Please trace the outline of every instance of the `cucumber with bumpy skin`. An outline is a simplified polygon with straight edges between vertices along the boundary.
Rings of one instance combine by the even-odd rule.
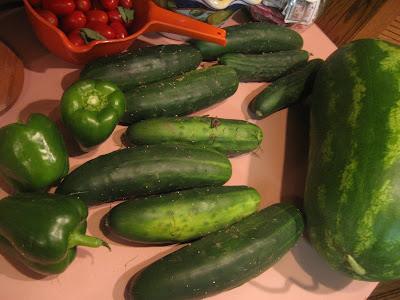
[[[292,249],[302,235],[304,228],[304,222],[302,214],[296,207],[283,203],[278,203],[263,209],[247,217],[225,229],[220,230],[191,243],[162,258],[141,270],[135,275],[128,288],[130,299],[141,300],[141,299],[164,300],[171,299],[175,300],[200,299],[214,295],[238,287],[259,275],[279,261],[286,253]]]
[[[233,68],[239,77],[239,81],[263,81],[270,82],[288,74],[295,69],[305,64],[309,58],[309,54],[307,51],[298,49],[299,50],[292,50],[268,53],[256,54],[230,53],[224,55],[219,58],[219,64],[223,65],[227,65]]]
[[[229,156],[234,156],[250,152],[258,148],[262,142],[263,134],[261,129],[255,124],[242,120],[217,118],[202,116],[200,117],[167,117],[150,119],[135,123],[129,126],[125,133],[126,138],[131,144],[137,145],[171,143],[177,143],[190,144],[213,148]]]
[[[140,49],[107,56],[98,59],[86,65],[82,70],[80,74],[80,79],[98,79],[112,82],[118,85],[121,90],[125,91],[136,87],[179,75],[197,68],[201,64],[202,57],[198,49],[189,45],[179,44],[170,44],[168,45],[161,45],[145,47]]]
[[[97,157],[83,164],[68,174],[57,188],[56,193],[72,195],[82,200],[89,206],[133,196],[140,196],[199,187],[223,185],[230,179],[232,172],[232,167],[228,158],[215,150],[186,145],[150,145],[148,146],[140,146],[118,150]]]
[[[223,27],[226,31],[226,38],[227,42],[225,46],[221,46],[210,42],[194,39],[191,43],[198,48],[203,56],[203,60],[214,60],[223,55],[229,53],[259,53],[283,51],[297,49],[301,49],[303,45],[303,40],[300,34],[289,28],[273,24],[258,22],[253,23],[247,23]]]
[[[151,118],[161,117],[184,116],[209,107],[226,99],[234,94],[238,88],[239,80],[235,71],[231,68],[227,66],[213,66],[191,71],[180,76],[164,80],[145,86],[125,92],[126,100],[126,111],[122,119],[123,123],[132,123]]]
[[[257,190],[247,186],[215,186],[184,190],[170,193],[140,197],[120,203],[109,211],[106,217],[106,225],[110,231],[120,238],[131,241],[149,243],[182,243],[194,240],[237,222],[257,211],[261,198]]]
[[[289,74],[274,81],[258,94],[249,104],[250,111],[254,113],[259,118],[264,118],[299,101],[302,95],[306,96],[307,92],[312,92],[308,87],[312,85],[312,81],[317,71],[321,67],[323,60],[321,59],[312,59],[308,63],[297,70]]]

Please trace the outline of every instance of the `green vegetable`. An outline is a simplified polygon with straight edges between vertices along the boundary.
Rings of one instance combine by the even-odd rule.
[[[262,142],[263,134],[261,129],[256,125],[246,121],[231,119],[225,119],[209,117],[165,117],[163,118],[155,118],[142,121],[129,126],[125,134],[127,140],[135,145],[170,143],[180,143],[198,145],[213,148],[229,156],[237,155],[249,152],[258,148]]]
[[[288,74],[295,69],[305,64],[309,58],[309,54],[306,50],[295,49],[297,50],[292,50],[276,52],[256,54],[230,53],[224,55],[219,58],[219,64],[223,65],[227,65],[233,68],[239,77],[239,81],[264,81],[268,82],[273,81],[283,76]]]
[[[227,66],[214,66],[201,69],[194,70],[179,76],[144,86],[125,92],[127,103],[126,111],[122,121],[126,123],[132,123],[151,118],[160,117],[182,116],[190,114],[209,107],[226,99],[234,94],[238,88],[239,80],[234,70]]]
[[[293,30],[282,26],[261,22],[257,22],[255,23],[247,23],[223,27],[226,31],[226,46],[222,46],[209,42],[201,40],[192,39],[192,44],[200,50],[204,60],[214,60],[223,55],[229,53],[253,53],[276,52],[297,49],[301,49],[303,45],[303,40],[300,34]]]
[[[88,212],[87,206],[80,200],[70,196],[41,193],[22,193],[4,198],[0,201],[0,245],[6,252],[19,259],[26,265],[37,272],[45,274],[56,274],[65,270],[75,257],[76,246],[98,247],[103,246],[109,247],[107,243],[97,238],[85,235]]]
[[[99,79],[112,82],[118,85],[121,90],[125,91],[142,85],[146,85],[152,83],[168,78],[176,76],[197,68],[201,64],[202,57],[198,49],[190,45],[178,44],[170,44],[168,45],[161,45],[145,47],[140,49],[106,56],[89,63],[83,68],[80,74],[80,79]]]
[[[235,223],[257,211],[260,203],[260,195],[255,189],[245,186],[218,186],[184,190],[171,193],[141,197],[123,202],[112,208],[107,215],[106,224],[112,233],[126,240],[149,243],[179,243],[191,241]]]
[[[61,273],[65,271],[68,267],[74,260],[76,256],[76,251],[77,253],[76,247],[70,248],[67,253],[66,257],[57,263],[51,264],[43,264],[28,260],[20,253],[19,253],[7,239],[0,235],[0,253],[7,255],[15,260],[19,261],[23,264],[29,269],[43,275],[56,275]]]
[[[250,102],[249,107],[250,111],[260,118],[264,118],[280,110],[296,103],[311,92],[310,85],[311,87],[316,73],[323,63],[323,59],[312,59],[303,66],[291,73],[274,81],[263,90]]]
[[[81,199],[88,205],[94,205],[131,196],[140,196],[158,193],[164,193],[184,189],[217,185],[222,185],[230,179],[232,172],[232,167],[228,158],[217,151],[193,146],[179,145],[153,145],[149,146],[140,146],[118,150],[95,158],[83,164],[68,174],[58,187],[56,193],[73,195]]]
[[[172,299],[176,300],[183,299],[199,299],[212,296],[224,291],[240,286],[264,272],[282,258],[295,245],[302,234],[304,227],[303,216],[297,208],[288,204],[281,203],[270,206],[249,216],[225,229],[213,233],[177,250],[146,267],[133,277],[129,289],[130,299],[140,300],[145,299]]]
[[[61,100],[61,113],[63,121],[83,150],[86,150],[98,145],[105,141],[112,133],[125,112],[126,102],[125,96],[121,90],[113,83],[99,80],[81,80],[74,83],[64,91]]]
[[[379,39],[362,39],[347,44],[336,51],[328,58],[317,74],[311,100],[309,169],[307,177],[305,199],[305,210],[309,234],[312,244],[321,257],[335,270],[355,279],[369,281],[385,281],[400,278],[400,196],[399,192],[400,138],[399,116],[400,74],[400,46]]]
[[[19,191],[42,191],[66,175],[69,170],[69,160],[67,150],[62,135],[56,126],[46,115],[35,113],[30,115],[25,125],[21,122],[10,124],[0,128],[0,175]]]

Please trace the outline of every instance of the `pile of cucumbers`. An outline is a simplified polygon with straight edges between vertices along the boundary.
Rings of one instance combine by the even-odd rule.
[[[248,121],[207,116],[187,116],[227,99],[237,91],[240,81],[273,82],[277,86],[265,89],[273,91],[270,96],[259,96],[249,108],[259,117],[264,117],[299,100],[308,79],[317,67],[317,63],[309,60],[310,54],[302,49],[303,41],[298,33],[290,29],[265,23],[248,23],[226,27],[226,47],[195,39],[191,44],[158,45],[102,58],[86,65],[81,71],[80,80],[95,79],[115,83],[126,96],[126,111],[119,124],[128,126],[122,138],[127,147],[95,158],[81,165],[66,176],[57,188],[56,193],[74,195],[90,206],[124,199],[105,215],[106,225],[111,232],[122,239],[149,244],[190,243],[182,248],[146,267],[131,280],[128,290],[131,299],[194,299],[207,297],[239,286],[262,273],[274,264],[296,244],[304,229],[303,215],[296,207],[284,203],[275,204],[260,210],[261,197],[257,190],[248,186],[225,186],[233,173],[229,157],[253,152],[259,148],[263,137],[261,128]],[[208,67],[201,67],[202,61],[216,61]],[[281,90],[277,99],[277,89]]]
[[[223,47],[196,39],[190,44],[158,45],[102,58],[85,66],[80,75],[80,80],[94,79],[108,81],[118,85],[126,97],[126,110],[120,122],[128,128],[123,136],[128,147],[95,158],[83,164],[68,174],[58,186],[56,193],[76,196],[90,206],[118,200],[125,200],[112,208],[105,217],[106,225],[111,232],[122,239],[149,244],[190,243],[143,269],[130,281],[129,294],[132,299],[194,299],[207,297],[239,286],[262,273],[274,264],[296,244],[304,229],[303,215],[296,207],[283,203],[275,204],[260,210],[261,197],[257,190],[248,186],[225,186],[233,173],[229,157],[250,153],[259,148],[263,137],[260,127],[247,121],[203,116],[192,117],[187,116],[225,100],[236,92],[240,81],[274,82],[249,106],[257,117],[264,117],[299,100],[309,78],[321,61],[309,60],[309,53],[301,49],[304,42],[298,33],[290,29],[265,23],[248,23],[226,27],[227,46]],[[216,61],[208,67],[200,67],[201,61]]]

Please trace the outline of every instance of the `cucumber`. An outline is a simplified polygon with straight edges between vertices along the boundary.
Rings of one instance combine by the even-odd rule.
[[[309,55],[308,51],[296,49],[297,50],[292,50],[268,53],[256,54],[230,53],[224,55],[219,58],[219,64],[223,65],[227,65],[233,68],[236,72],[240,81],[266,81],[268,82],[273,81],[289,73],[293,70],[305,64],[309,60]]]
[[[318,254],[335,270],[351,278],[367,281],[386,281],[400,278],[400,196],[399,192],[400,170],[400,129],[399,124],[400,100],[400,46],[378,39],[361,39],[349,43],[341,47],[329,56],[317,74],[311,96],[310,139],[309,165],[306,183],[305,202],[305,211],[310,239]]]
[[[227,66],[213,66],[205,68],[194,70],[179,76],[161,81],[145,86],[125,92],[126,98],[126,111],[121,122],[128,124],[151,118],[160,117],[184,116],[209,107],[226,99],[234,94],[238,88],[239,80],[235,71],[231,68]]]
[[[121,90],[124,91],[143,85],[152,83],[164,79],[176,76],[197,68],[200,64],[202,60],[201,52],[193,46],[181,44],[163,45],[151,46],[127,52],[106,56],[98,59],[85,65],[80,74],[80,79],[99,79],[112,82],[118,85]]]
[[[311,92],[311,86],[316,73],[323,63],[323,59],[312,59],[303,66],[291,73],[274,81],[263,90],[250,102],[249,107],[250,111],[258,118],[264,118],[284,108],[286,108],[296,103]]]
[[[246,23],[224,27],[226,34],[226,38],[227,42],[225,46],[221,46],[210,42],[194,39],[191,43],[199,49],[203,57],[203,60],[214,60],[223,55],[229,53],[258,53],[284,51],[288,50],[301,49],[303,45],[303,40],[300,34],[289,28],[273,24],[261,22],[256,22],[254,23]]]
[[[237,222],[257,211],[261,200],[258,191],[250,187],[244,186],[216,186],[191,189],[145,197],[141,197],[123,202],[112,208],[106,216],[106,227],[115,235],[126,240],[147,243],[180,243],[192,241]]]
[[[73,195],[82,200],[89,206],[134,196],[140,196],[159,193],[164,193],[184,189],[199,187],[222,185],[230,179],[232,172],[232,167],[228,158],[215,150],[186,145],[153,145],[149,146],[140,146],[118,150],[97,157],[83,164],[68,174],[56,189],[56,193]]]
[[[239,286],[258,276],[272,266],[294,247],[303,232],[304,226],[303,216],[298,209],[291,205],[282,203],[272,205],[249,216],[225,229],[220,230],[193,242],[189,245],[183,247],[151,264],[140,271],[133,278],[128,288],[130,299],[140,300],[145,299],[172,299],[176,300],[199,299],[211,296]]]
[[[144,120],[129,126],[125,133],[126,140],[135,145],[171,143],[177,143],[190,144],[213,148],[226,155],[230,156],[234,156],[250,152],[258,148],[262,142],[263,134],[261,129],[255,124],[246,121],[233,119],[225,119],[202,116],[203,117],[166,117]]]

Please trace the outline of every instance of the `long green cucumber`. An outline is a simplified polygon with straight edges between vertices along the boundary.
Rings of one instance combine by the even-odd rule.
[[[323,59],[312,59],[303,66],[291,73],[274,81],[263,90],[250,102],[249,107],[250,111],[254,113],[257,118],[264,118],[280,110],[296,103],[300,100],[302,96],[307,96],[307,90],[310,94],[311,90],[308,86],[311,86],[316,73],[323,63]]]
[[[121,90],[125,91],[139,86],[149,84],[157,81],[176,76],[197,68],[201,64],[202,56],[198,49],[192,46],[183,44],[170,44],[168,45],[160,45],[145,47],[140,49],[107,56],[98,59],[86,65],[82,70],[80,74],[80,79],[99,79],[113,82],[119,86]]]
[[[125,133],[126,138],[131,144],[137,145],[171,143],[178,143],[198,145],[213,148],[229,156],[234,156],[250,152],[258,148],[262,142],[263,134],[261,128],[255,124],[241,120],[216,118],[203,116],[201,117],[167,117],[150,119],[135,123],[129,126]]]
[[[186,145],[152,145],[148,146],[140,146],[118,150],[97,157],[83,164],[67,175],[57,188],[56,193],[73,195],[81,199],[89,206],[133,196],[140,196],[159,193],[164,193],[184,189],[207,186],[222,185],[230,179],[232,172],[232,167],[228,158],[215,150]]]
[[[194,39],[191,43],[198,48],[203,56],[203,60],[214,60],[223,55],[229,53],[258,53],[283,51],[297,49],[301,49],[303,45],[303,40],[300,34],[293,30],[282,26],[261,22],[256,22],[252,23],[246,23],[224,27],[226,31],[226,38],[227,42],[225,46],[221,46],[210,42]]]
[[[257,190],[247,186],[216,186],[191,189],[164,194],[141,197],[123,202],[112,208],[107,215],[106,224],[110,231],[121,238],[131,241],[150,243],[180,243],[187,242],[197,239],[235,223],[257,211],[261,198]]]
[[[235,288],[258,276],[272,266],[294,247],[303,232],[304,226],[303,216],[298,209],[291,205],[282,203],[278,203],[267,207],[247,217],[225,229],[212,233],[181,248],[146,267],[134,276],[129,287],[129,292],[130,299],[139,300],[143,299],[162,300],[172,299],[176,300],[199,299],[215,295],[221,292]]]
[[[232,53],[225,54],[219,58],[218,63],[222,65],[227,65],[233,68],[236,72],[240,81],[263,81],[270,82],[288,74],[295,69],[305,64],[309,58],[309,52],[304,50],[296,49],[297,50],[292,50],[268,53],[254,54]]]
[[[379,39],[360,39],[342,46],[329,56],[317,74],[311,98],[309,167],[306,184],[305,205],[308,232],[313,246],[323,259],[335,270],[357,280],[374,281],[386,281],[400,278],[400,150],[400,57],[400,46]]]
[[[125,92],[126,98],[126,111],[122,119],[122,123],[132,123],[151,118],[158,117],[184,116],[209,107],[226,99],[234,94],[238,88],[239,80],[235,71],[231,68],[227,66],[214,66],[191,71],[180,76],[164,80]]]

